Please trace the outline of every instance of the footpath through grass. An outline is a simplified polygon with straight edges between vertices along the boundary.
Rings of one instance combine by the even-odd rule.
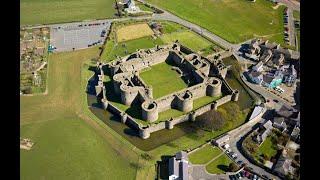
[[[221,174],[227,172],[228,170],[229,165],[232,161],[231,160],[227,155],[224,154],[222,155],[216,159],[206,166],[206,169],[209,173],[214,174]]]
[[[202,148],[194,152],[187,156],[192,164],[205,164],[207,163],[214,158],[218,156],[218,155],[223,152],[217,147],[213,147],[212,145],[207,145]]]
[[[21,137],[26,138],[30,138],[35,144],[31,151],[20,150],[20,173],[21,179],[99,179],[106,177],[113,179],[134,179],[136,175],[136,166],[134,163],[138,161],[135,151],[132,151],[129,146],[118,148],[121,141],[116,141],[113,135],[94,121],[88,114],[82,102],[85,92],[81,80],[81,68],[84,62],[98,56],[98,47],[83,50],[49,55],[48,95],[42,96],[21,97],[20,112],[20,129]]]
[[[205,28],[232,43],[239,43],[254,37],[255,35],[260,36],[274,34],[283,32],[283,25],[282,21],[283,6],[281,6],[277,9],[272,9],[273,5],[271,2],[264,0],[253,3],[247,0],[173,0],[146,0],[149,2],[165,9],[177,15],[182,18],[199,25]]]
[[[114,16],[115,12],[114,4],[114,0],[76,0],[78,1],[72,0],[20,0],[20,24],[25,25],[57,23],[86,20],[91,19],[95,19],[110,18]]]

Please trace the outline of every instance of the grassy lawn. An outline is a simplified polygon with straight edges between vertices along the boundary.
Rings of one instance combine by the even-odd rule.
[[[298,11],[294,10],[293,12],[293,16],[296,20],[300,20],[300,11]]]
[[[282,32],[283,30],[282,18],[283,6],[281,6],[275,10],[272,3],[267,1],[257,1],[253,3],[246,0],[177,0],[174,1],[170,0],[146,0],[149,2],[165,9],[191,22],[199,25],[205,28],[232,43],[239,43],[254,37],[255,35],[260,36],[273,34]]]
[[[220,174],[224,173],[228,171],[228,167],[231,162],[232,162],[227,155],[224,154],[222,155],[216,159],[206,166],[206,169],[209,173],[214,174]]]
[[[205,164],[223,152],[218,148],[211,145],[206,145],[205,147],[201,148],[201,149],[196,151],[189,155],[188,156],[189,159],[192,164]]]
[[[133,24],[125,26],[118,28],[116,32],[117,42],[122,42],[130,40],[137,39],[148,36],[152,36],[154,34],[148,24],[144,23],[139,23],[141,24]]]
[[[169,34],[165,34],[161,36],[162,41],[167,44],[172,43],[177,40],[184,45],[192,49],[197,52],[201,50],[209,47],[212,43],[209,41],[203,38],[199,35],[191,31],[187,30],[183,31],[177,32],[173,32]]]
[[[88,114],[82,103],[83,97],[85,93],[81,77],[81,68],[84,62],[94,57],[98,56],[99,51],[98,47],[72,52],[49,55],[48,95],[42,96],[35,96],[21,97],[20,108],[20,129],[21,137],[29,138],[36,143],[31,151],[20,150],[20,173],[22,179],[101,179],[101,177],[108,177],[114,179],[134,179],[136,175],[136,168],[132,163],[137,162],[137,154],[129,148],[130,146],[119,148],[122,141],[118,140],[116,141],[114,136],[95,121]]]
[[[157,45],[161,45],[171,43],[175,41],[175,40],[179,40],[182,44],[187,46],[196,51],[202,51],[199,53],[203,53],[203,55],[207,55],[216,51],[218,51],[222,48],[195,33],[186,29],[186,28],[178,24],[166,21],[159,21],[163,28],[163,35],[159,38],[154,39],[150,36],[144,37],[138,39],[130,40],[123,42],[118,42],[115,33],[115,29],[117,29],[118,25],[114,25],[112,32],[110,35],[110,39],[105,43],[103,51],[100,58],[105,62],[109,62],[113,60],[118,56],[122,57],[130,54],[134,52],[138,49],[143,49],[155,47]],[[120,24],[119,27],[127,27]]]
[[[109,62],[113,60],[118,56],[122,57],[130,54],[137,51],[137,49],[151,48],[156,46],[157,45],[162,45],[163,43],[161,39],[157,38],[158,39],[154,39],[151,37],[144,37],[137,39],[128,41],[120,43],[116,43],[113,39],[108,41],[107,42],[104,47],[104,49],[102,53],[101,58],[104,62]]]
[[[272,142],[272,137],[270,136],[266,138],[266,140],[262,143],[258,149],[258,153],[257,151],[256,156],[258,156],[262,154],[268,155],[266,156],[269,157],[269,158],[275,156],[277,153],[277,149],[276,144],[275,146]]]
[[[153,91],[153,98],[158,98],[167,95],[176,91],[181,90],[189,86],[179,77],[179,74],[175,71],[170,68],[173,67],[165,62],[153,66],[152,65],[151,70],[143,71],[145,72],[140,73],[140,77],[143,79],[146,84],[152,87]]]
[[[93,0],[89,1],[85,0],[31,0],[20,0],[20,25],[42,24],[65,22],[78,21],[90,19],[95,19],[110,18],[114,16],[115,10],[113,7],[115,1],[111,0]]]

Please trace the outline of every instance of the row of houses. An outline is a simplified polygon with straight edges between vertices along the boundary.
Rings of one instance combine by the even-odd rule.
[[[252,138],[259,144],[262,144],[267,137],[271,134],[273,128],[279,129],[282,133],[286,133],[290,135],[291,140],[299,144],[300,142],[300,112],[298,112],[294,109],[293,108],[289,108],[286,106],[282,106],[276,113],[273,119],[267,121],[259,126],[260,127],[256,130],[257,134]]]
[[[278,86],[282,83],[284,83],[290,86],[294,84],[297,78],[297,73],[296,69],[294,65],[291,61],[298,61],[300,57],[299,53],[295,52],[291,52],[287,49],[282,48],[279,44],[272,43],[268,43],[268,41],[263,41],[259,39],[253,41],[249,44],[247,49],[243,50],[246,57],[258,63],[252,67],[250,71],[248,71],[248,78],[254,83],[270,88],[274,88]]]

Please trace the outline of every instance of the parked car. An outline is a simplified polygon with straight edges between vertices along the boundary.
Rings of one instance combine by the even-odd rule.
[[[232,150],[228,149],[227,148],[226,153],[230,154],[228,153],[231,153],[231,151]]]
[[[239,174],[240,173],[236,174],[236,176],[238,179],[242,179],[241,175]]]
[[[237,164],[241,166],[243,163],[244,162],[240,160],[236,162],[238,163]]]
[[[241,177],[245,177],[244,172],[245,171],[240,171],[239,173]]]

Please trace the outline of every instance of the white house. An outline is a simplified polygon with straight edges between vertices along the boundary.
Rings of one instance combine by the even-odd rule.
[[[263,63],[261,60],[260,62],[253,66],[252,69],[253,70],[259,72],[261,72],[263,69]]]
[[[261,84],[263,80],[263,76],[261,72],[255,71],[251,71],[248,75],[251,81],[257,84],[261,85]]]

